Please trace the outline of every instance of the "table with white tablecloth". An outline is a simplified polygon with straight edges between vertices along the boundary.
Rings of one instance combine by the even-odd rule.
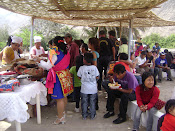
[[[36,82],[31,82],[30,84],[26,85],[20,85],[20,86],[15,88],[14,92],[6,92],[0,93],[0,120],[2,120],[6,119],[9,121],[16,121],[17,126],[16,127],[17,130],[21,130],[20,123],[25,123],[29,118],[30,117],[27,111],[28,109],[28,107],[26,103],[28,102],[33,105],[36,104],[37,104],[37,120],[38,124],[41,124],[41,120],[40,105],[47,105],[47,98],[46,100],[47,91],[46,87],[40,82],[34,81]]]

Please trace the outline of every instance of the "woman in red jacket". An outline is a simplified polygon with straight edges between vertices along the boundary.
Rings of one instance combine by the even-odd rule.
[[[155,85],[154,75],[150,72],[144,72],[142,76],[142,85],[140,85],[137,87],[136,88],[136,98],[138,106],[136,110],[134,118],[134,122],[133,129],[137,131],[139,129],[140,121],[141,116],[142,112],[148,112],[147,125],[147,131],[151,131],[152,129],[153,119],[153,115],[157,110],[154,106],[157,101],[159,97],[160,92],[158,88]]]

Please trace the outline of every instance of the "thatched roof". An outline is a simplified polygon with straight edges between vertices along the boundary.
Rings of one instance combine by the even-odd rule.
[[[44,19],[52,21],[59,23],[72,25],[93,26],[120,26],[120,22],[122,22],[122,26],[128,26],[129,19],[134,19],[134,23],[133,27],[139,27],[162,26],[166,26],[175,25],[175,23],[171,22],[165,21],[159,18],[151,12],[149,10],[156,7],[167,0],[0,0],[0,7],[11,11],[17,13],[37,18]]]

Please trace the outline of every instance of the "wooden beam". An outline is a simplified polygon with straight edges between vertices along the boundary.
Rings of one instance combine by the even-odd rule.
[[[104,10],[67,10],[65,11],[74,12],[98,12],[96,13],[101,12],[112,12],[110,11],[119,12],[123,12],[134,11],[138,11],[136,10],[140,11],[143,10],[143,11],[149,8],[129,8],[127,9],[118,9]],[[52,12],[58,11],[62,11],[58,9],[59,10],[55,9],[57,10],[47,10],[50,11],[54,11]]]
[[[58,0],[52,0],[52,1],[62,13],[68,17],[70,17],[70,13],[65,10],[57,1]]]
[[[113,19],[109,18],[107,19],[101,18],[103,19],[95,19],[91,17],[83,18],[85,17],[80,17],[66,18],[64,19],[54,18],[40,17],[37,16],[36,18],[41,19],[54,20],[71,20],[69,21],[78,20],[93,20],[98,22],[99,21],[103,21],[101,20],[106,21],[106,20],[111,21],[121,21],[131,19],[131,17],[117,18]]]

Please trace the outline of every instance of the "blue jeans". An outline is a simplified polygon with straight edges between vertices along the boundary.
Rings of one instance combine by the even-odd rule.
[[[137,80],[139,85],[143,84],[142,83],[142,77],[137,75],[135,75],[135,76]]]
[[[90,105],[90,117],[93,118],[95,117],[96,113],[96,105],[97,93],[95,94],[87,94],[81,93],[81,101],[82,115],[83,118],[87,118],[89,114],[88,111],[88,105]]]
[[[157,111],[157,109],[153,107],[151,109],[147,110],[148,114],[147,123],[147,131],[151,131],[152,129],[153,120],[153,116]],[[141,114],[142,112],[138,106],[135,112],[134,121],[133,129],[137,129],[138,130],[139,129]]]

